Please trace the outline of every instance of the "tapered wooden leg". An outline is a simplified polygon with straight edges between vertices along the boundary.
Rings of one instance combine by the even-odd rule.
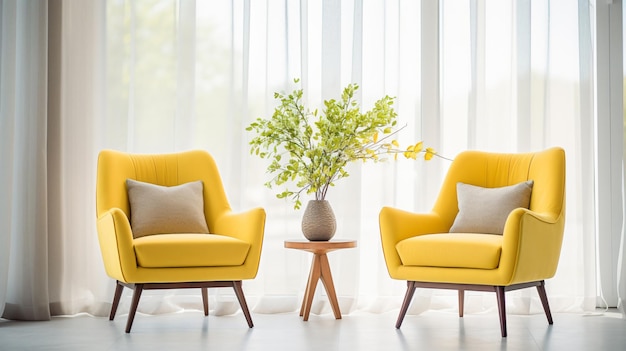
[[[498,306],[502,337],[507,337],[506,315],[505,294],[505,288],[502,286],[495,286]]]
[[[549,305],[545,288],[545,282],[541,280],[541,284],[537,287],[538,293],[540,298],[549,324],[553,324],[553,321]]]
[[[303,317],[305,308],[306,306],[306,302],[308,299],[308,293],[310,289],[310,283],[312,280],[312,276],[314,271],[313,268],[316,260],[315,255],[314,255],[311,266],[308,279],[307,280],[305,291],[303,298],[299,315],[301,317]]]
[[[242,311],[245,317],[249,327],[251,328],[254,326],[252,320],[245,298],[242,288],[242,282],[240,281],[234,281],[233,283],[233,287],[236,295],[240,304]]]
[[[112,305],[110,313],[109,320],[113,320],[115,316],[121,297],[124,287],[119,281],[116,281],[116,288]]]
[[[458,292],[459,311],[459,317],[463,317],[464,313],[464,291],[463,289],[459,289]]]
[[[396,323],[396,328],[398,329],[400,328],[406,313],[411,302],[416,288],[415,283],[414,281],[407,281],[407,289],[403,303]]]
[[[136,284],[134,288],[134,291],[131,306],[128,317],[126,328],[126,333],[130,333],[130,332],[132,325],[136,312],[138,305],[143,289],[143,284]]]
[[[327,293],[334,315],[337,320],[342,318],[338,302],[330,269],[328,258],[326,254],[320,254],[320,269],[321,273],[320,277]]]
[[[305,294],[303,309],[303,314],[302,316],[304,321],[308,321],[309,316],[316,287],[321,275],[320,258],[318,255],[314,255],[313,261]]]
[[[208,289],[206,288],[201,288],[202,298],[203,301],[204,315],[207,316],[209,315],[208,296]]]

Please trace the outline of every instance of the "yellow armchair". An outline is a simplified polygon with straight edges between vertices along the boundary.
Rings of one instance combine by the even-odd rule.
[[[109,320],[114,318],[124,286],[134,291],[125,331],[130,332],[142,291],[150,289],[201,288],[204,314],[208,315],[208,288],[219,287],[233,287],[249,327],[254,327],[242,289],[242,280],[255,278],[258,270],[264,234],[266,212],[260,207],[241,213],[233,213],[226,196],[215,161],[209,153],[197,150],[178,153],[153,155],[125,153],[111,150],[100,151],[98,161],[96,194],[97,228],[102,256],[107,275],[116,280],[116,288]],[[131,206],[126,183],[128,179],[161,186],[171,187],[196,181],[202,181],[203,211],[209,233],[165,233],[142,236],[133,235]]]
[[[549,324],[553,323],[543,280],[553,277],[557,269],[563,237],[565,216],[565,154],[563,149],[554,147],[537,153],[510,154],[467,151],[458,155],[450,167],[432,211],[428,213],[419,214],[388,207],[382,209],[379,216],[380,232],[385,261],[391,278],[407,281],[407,291],[395,327],[400,328],[416,288],[458,289],[459,317],[463,317],[464,291],[496,291],[502,336],[507,336],[506,323],[505,291],[536,286]],[[457,183],[463,183],[485,188],[499,188],[524,182],[533,180],[528,208],[514,208],[505,219],[502,234],[467,232],[450,232],[459,211],[457,195]]]

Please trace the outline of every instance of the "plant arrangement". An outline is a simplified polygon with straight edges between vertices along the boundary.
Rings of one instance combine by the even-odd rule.
[[[354,97],[355,93],[360,87],[355,84],[350,84],[344,88],[340,99],[325,100],[321,114],[317,109],[312,111],[303,104],[303,89],[297,89],[287,95],[275,92],[274,97],[279,103],[270,119],[258,118],[245,129],[256,134],[250,142],[250,152],[262,158],[272,160],[266,171],[275,175],[264,185],[269,188],[286,185],[286,189],[277,194],[277,198],[290,198],[294,203],[294,208],[298,210],[301,206],[300,196],[304,193],[315,194],[315,200],[324,200],[330,187],[338,180],[350,176],[345,169],[347,163],[360,160],[377,162],[386,160],[391,154],[396,160],[399,154],[408,159],[416,159],[421,152],[425,160],[430,160],[437,153],[431,148],[424,148],[421,141],[402,150],[394,137],[403,127],[395,130],[397,114],[393,108],[394,98],[386,96],[376,101],[369,111],[363,112]],[[288,183],[296,186],[295,190],[289,190]]]

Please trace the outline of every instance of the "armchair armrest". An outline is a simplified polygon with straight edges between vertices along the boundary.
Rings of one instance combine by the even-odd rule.
[[[511,212],[505,225],[500,265],[505,271],[510,270],[511,276],[510,284],[547,279],[553,277],[557,269],[562,243],[564,220],[563,213],[557,216],[545,213],[540,213],[520,208]]]
[[[225,213],[216,220],[214,228],[216,234],[231,236],[251,244],[250,250],[246,259],[245,266],[254,266],[254,278],[258,269],[264,235],[266,214],[264,208],[255,208],[244,212],[236,213],[230,211]]]
[[[263,208],[256,208],[243,212],[237,213],[229,211],[218,218],[215,224],[215,234],[227,235],[241,240],[247,242],[252,243],[256,241],[260,242],[263,238],[266,214]]]
[[[386,263],[389,273],[393,278],[395,272],[402,264],[396,249],[397,243],[407,238],[424,234],[448,232],[449,226],[441,218],[437,213],[415,213],[389,207],[383,207],[379,215],[379,220],[381,240]]]
[[[130,223],[125,213],[120,208],[112,208],[101,215],[97,220],[97,228],[101,251],[107,274],[112,278],[124,282],[128,282],[132,273],[136,268],[136,258],[133,246],[133,237]]]

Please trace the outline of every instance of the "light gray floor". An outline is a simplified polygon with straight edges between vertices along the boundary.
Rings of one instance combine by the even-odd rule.
[[[554,325],[548,326],[544,315],[508,315],[508,338],[501,338],[497,313],[470,314],[460,319],[455,313],[432,311],[419,315],[407,315],[400,331],[394,328],[397,311],[381,314],[354,313],[344,316],[342,320],[335,320],[331,314],[311,315],[308,322],[303,322],[296,313],[284,314],[251,314],[256,327],[249,329],[242,315],[204,317],[200,311],[188,311],[180,313],[152,316],[137,314],[131,334],[124,333],[126,314],[119,314],[112,323],[106,318],[83,315],[68,317],[56,317],[47,322],[24,322],[0,320],[0,350],[227,350],[437,350],[594,350],[626,350],[626,320],[613,310],[596,316],[562,313],[554,314]]]

